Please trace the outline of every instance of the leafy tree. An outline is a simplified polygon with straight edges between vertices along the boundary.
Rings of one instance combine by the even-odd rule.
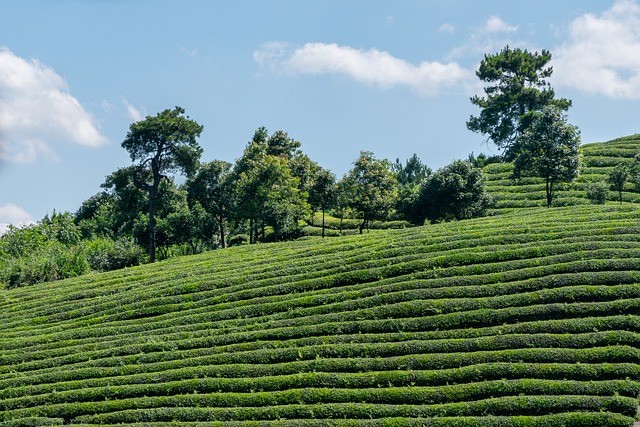
[[[407,159],[404,165],[400,162],[400,159],[396,159],[395,163],[391,167],[396,176],[397,181],[402,185],[409,184],[419,184],[431,174],[431,169],[423,163],[415,153],[408,159]]]
[[[398,194],[396,205],[396,211],[405,219],[415,224],[420,225],[424,222],[424,217],[421,217],[415,208],[419,194],[420,187],[422,183],[432,172],[430,168],[421,162],[416,153],[403,164],[397,158],[392,167],[399,185]]]
[[[296,153],[300,147],[301,143],[289,137],[288,133],[281,130],[277,130],[267,139],[267,154],[270,155],[286,158],[290,160]],[[263,127],[258,130],[262,132],[267,130]]]
[[[586,188],[586,196],[592,203],[597,204],[605,204],[609,190],[608,186],[605,182],[597,181],[589,184]]]
[[[355,195],[352,181],[348,179],[346,175],[336,184],[336,200],[332,211],[334,216],[340,219],[339,226],[339,231],[341,235],[343,232],[343,224],[345,219],[352,217],[353,211],[351,203]]]
[[[622,204],[622,193],[624,189],[625,184],[629,176],[629,168],[624,164],[617,164],[610,173],[608,177],[608,182],[611,186],[614,191],[618,192],[620,204]]]
[[[201,164],[196,173],[188,179],[185,185],[188,195],[189,205],[193,207],[197,203],[217,221],[219,233],[220,245],[222,248],[226,248],[226,240],[225,236],[227,232],[226,224],[233,210],[233,196],[232,165],[227,162],[219,160],[215,160],[211,162]]]
[[[115,238],[115,201],[113,195],[106,191],[101,191],[83,202],[79,209],[76,211],[74,220],[81,232],[84,239],[99,238]]]
[[[149,256],[150,262],[154,262],[156,258],[156,213],[158,206],[160,182],[168,178],[167,174],[179,172],[189,175],[194,172],[197,166],[202,150],[196,140],[201,134],[203,127],[185,115],[185,109],[176,106],[173,110],[166,109],[154,117],[148,116],[144,120],[133,123],[122,145],[129,153],[132,161],[137,162],[133,177],[135,186],[147,192],[149,201],[148,208],[148,224]]]
[[[312,208],[320,208],[322,213],[322,237],[325,238],[325,211],[334,206],[337,198],[337,191],[335,175],[328,170],[319,168],[316,172],[313,178],[313,182],[310,188],[309,195],[309,202]]]
[[[167,224],[170,244],[175,245],[184,245],[188,248],[187,253],[194,254],[201,252],[205,248],[212,247],[212,240],[218,231],[218,227],[212,214],[208,213],[197,201],[190,205],[185,203],[178,206],[167,217]]]
[[[361,151],[359,158],[354,162],[354,166],[343,179],[351,190],[353,197],[349,203],[354,210],[360,213],[362,220],[359,230],[361,234],[364,228],[368,226],[371,220],[383,220],[388,218],[394,206],[397,195],[397,182],[392,172],[388,161],[375,158],[372,152],[366,151]]]
[[[242,157],[237,160],[233,170],[234,192],[237,219],[249,220],[249,231],[250,243],[255,243],[261,234],[263,240],[266,235],[266,226],[272,226],[276,240],[298,233],[298,222],[308,211],[307,197],[306,193],[300,190],[300,180],[291,174],[289,157],[269,154],[267,142],[263,139],[267,131],[263,128],[259,128],[254,134],[253,138],[246,147]]]
[[[640,191],[640,153],[634,156],[634,158],[629,167],[629,173],[628,180],[634,185],[635,191]]]
[[[540,112],[533,114],[530,126],[525,130],[520,139],[520,146],[515,158],[513,175],[516,179],[522,176],[536,176],[545,179],[545,184],[547,206],[550,207],[553,201],[556,183],[565,182],[571,182],[578,176],[579,166],[579,155],[580,133],[576,127],[567,123],[567,117],[560,109],[550,106],[545,108]]]
[[[546,80],[552,75],[553,69],[548,64],[551,59],[551,53],[545,49],[539,53],[506,46],[501,52],[491,55],[485,55],[476,73],[480,80],[489,84],[484,89],[486,97],[473,96],[470,101],[481,109],[479,116],[471,116],[467,124],[469,130],[487,135],[503,152],[503,157],[507,160],[512,160],[518,151],[519,139],[530,125],[531,113],[539,111],[548,106],[554,106],[561,110],[566,111],[572,103],[564,98],[555,99],[555,93]]]
[[[486,185],[480,169],[476,168],[468,161],[457,160],[438,170],[427,178],[422,185],[416,205],[416,215],[422,218],[422,223],[426,219],[433,223],[440,221],[446,221],[454,219],[460,220],[485,215],[488,208],[492,205],[493,201],[486,191]]]

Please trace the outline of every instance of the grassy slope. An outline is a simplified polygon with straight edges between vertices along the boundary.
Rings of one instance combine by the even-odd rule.
[[[635,155],[640,153],[640,134],[625,137],[602,143],[586,144],[582,146],[582,166],[580,175],[576,182],[559,188],[556,195],[556,205],[570,205],[589,204],[585,192],[585,187],[589,182],[598,181],[606,181],[608,175],[615,165],[621,162],[630,163]],[[510,179],[512,168],[512,164],[493,164],[488,166],[484,170],[488,185],[488,189],[494,196],[497,202],[496,208],[499,210],[503,209],[540,206],[546,205],[546,199],[543,180],[536,178],[525,178],[515,182]],[[627,202],[640,203],[640,194],[634,191],[633,186],[629,183],[623,193],[623,200]],[[617,200],[618,194],[610,191],[609,200]]]
[[[16,425],[68,422],[90,424],[137,423],[141,425],[217,421],[222,425],[513,426],[630,426],[636,413],[640,388],[640,208],[636,205],[522,209],[494,217],[401,230],[376,231],[360,236],[233,248],[132,269],[8,291],[0,290],[0,422]]]

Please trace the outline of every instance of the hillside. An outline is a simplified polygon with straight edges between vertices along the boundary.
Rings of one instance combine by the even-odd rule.
[[[386,230],[336,239],[311,238],[295,242],[237,247],[104,274],[0,292],[0,425],[95,424],[267,426],[631,426],[637,411],[640,386],[640,206],[613,205],[523,209],[499,216],[399,230]]]
[[[640,153],[640,134],[611,140],[607,142],[586,144],[581,147],[582,163],[580,174],[576,182],[562,186],[558,189],[554,204],[558,206],[590,204],[585,193],[585,188],[588,183],[596,181],[606,181],[608,175],[617,163],[630,163],[636,154]],[[510,164],[490,164],[483,169],[487,182],[488,191],[495,197],[497,210],[527,207],[546,206],[544,182],[541,178],[523,178],[515,182],[510,178],[514,167]],[[640,197],[631,184],[627,183],[622,201],[640,203]],[[617,200],[617,193],[610,192],[609,200]]]

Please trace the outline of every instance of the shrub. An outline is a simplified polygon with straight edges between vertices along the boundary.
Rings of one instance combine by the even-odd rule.
[[[586,188],[586,196],[592,203],[597,204],[605,204],[609,190],[607,184],[603,182],[599,181],[589,184]]]
[[[145,251],[131,239],[123,238],[114,241],[110,239],[102,238],[97,238],[86,243],[84,250],[85,255],[88,263],[93,270],[100,271],[108,271],[139,265],[145,260]]]
[[[235,235],[230,238],[228,242],[228,246],[237,246],[249,244],[249,236],[245,234],[238,234],[240,235]]]
[[[52,242],[40,247],[34,253],[16,258],[11,258],[3,262],[3,267],[0,271],[0,279],[6,288],[11,288],[73,277],[86,273],[90,268],[80,247],[68,247],[58,242]]]

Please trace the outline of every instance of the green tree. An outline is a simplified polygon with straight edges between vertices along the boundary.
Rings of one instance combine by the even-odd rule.
[[[180,172],[188,176],[196,170],[202,150],[196,140],[201,134],[203,127],[185,115],[185,110],[180,107],[176,107],[172,110],[167,109],[159,113],[154,117],[148,116],[143,120],[132,124],[122,145],[129,153],[132,161],[136,163],[133,178],[135,186],[147,192],[149,201],[148,208],[148,224],[149,256],[150,262],[154,262],[156,258],[156,213],[158,206],[160,184],[162,180],[168,178],[168,174]]]
[[[351,189],[353,196],[349,203],[354,210],[360,213],[362,220],[359,230],[361,234],[372,220],[383,220],[388,218],[394,206],[397,195],[397,182],[387,160],[376,159],[371,151],[361,151],[359,158],[354,162],[354,166],[342,181],[347,181],[345,185]]]
[[[287,132],[281,130],[277,130],[267,139],[267,154],[270,155],[286,158],[290,160],[296,153],[300,147],[301,143],[290,137]],[[263,127],[258,130],[261,131],[265,131],[267,130]]]
[[[412,155],[403,165],[398,158],[392,167],[399,185],[398,194],[396,205],[396,210],[403,218],[416,225],[422,225],[424,219],[415,208],[419,195],[420,186],[424,181],[432,172],[430,168],[421,162],[416,153]]]
[[[586,195],[589,200],[594,204],[598,204],[602,205],[606,203],[606,200],[609,192],[609,188],[606,183],[601,181],[596,181],[598,182],[593,182],[587,185],[586,189]]]
[[[476,168],[468,161],[457,160],[438,170],[427,178],[422,184],[415,209],[422,222],[426,219],[433,223],[441,221],[446,221],[455,219],[460,220],[485,215],[488,208],[492,205],[493,201],[486,191],[486,185],[480,169]]]
[[[621,163],[616,165],[610,173],[608,177],[608,182],[611,186],[614,191],[618,192],[620,204],[622,204],[622,193],[624,189],[625,184],[629,176],[629,168],[624,164]]]
[[[396,175],[397,180],[401,185],[410,184],[414,185],[419,184],[431,174],[431,169],[423,163],[415,152],[410,158],[406,160],[404,164],[398,158],[392,166],[392,170]]]
[[[236,162],[233,172],[235,211],[237,219],[249,221],[249,237],[250,243],[255,243],[260,237],[263,241],[266,236],[266,226],[272,226],[274,233],[274,238],[278,240],[294,235],[299,231],[298,222],[308,211],[307,194],[300,190],[300,180],[293,175],[290,166],[290,158],[285,155],[268,154],[268,144],[265,139],[266,129],[260,127],[254,134],[253,138],[248,144],[242,156]]]
[[[312,208],[320,208],[322,215],[322,237],[325,237],[325,211],[335,205],[337,197],[337,191],[335,175],[330,171],[325,169],[319,168],[316,172],[313,178],[313,182],[310,188],[309,195],[309,202]]]
[[[233,192],[232,169],[231,163],[219,160],[201,164],[196,173],[188,179],[185,185],[188,193],[189,205],[193,207],[197,202],[207,212],[213,216],[218,225],[220,244],[222,248],[226,248],[226,237],[227,229],[226,224],[233,210]]]
[[[560,109],[550,106],[534,114],[530,125],[520,138],[520,148],[515,158],[513,176],[517,178],[524,176],[535,176],[543,178],[545,182],[546,199],[548,208],[552,204],[555,193],[556,184],[563,182],[570,182],[577,178],[579,170],[579,155],[580,133],[577,127],[567,123],[567,117]]]
[[[634,158],[629,167],[629,175],[628,180],[634,185],[635,191],[640,192],[640,153],[634,156]]]
[[[484,89],[486,97],[474,96],[470,101],[481,109],[479,116],[471,116],[467,124],[469,130],[486,135],[502,150],[505,160],[513,160],[518,151],[519,139],[531,123],[531,114],[551,105],[565,112],[572,103],[565,98],[555,99],[555,93],[546,80],[552,75],[553,69],[548,64],[551,59],[551,53],[545,49],[538,53],[507,46],[497,54],[485,55],[476,73],[480,80],[489,84]]]

